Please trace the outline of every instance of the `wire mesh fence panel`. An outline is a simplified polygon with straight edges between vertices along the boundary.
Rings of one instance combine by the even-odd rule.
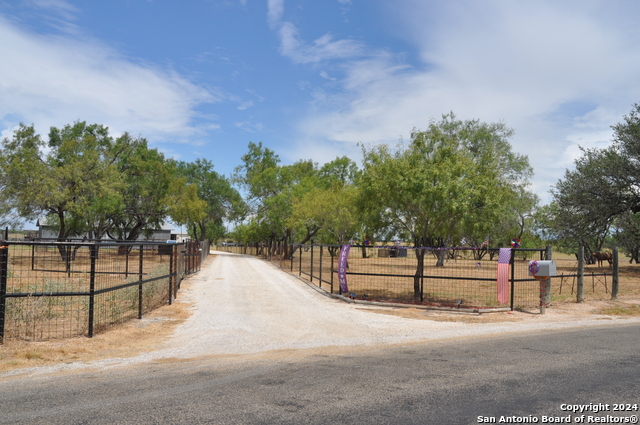
[[[6,298],[6,311],[4,339],[37,340],[72,337],[86,335],[87,331],[88,308],[87,301],[84,297],[57,297],[53,296],[43,297],[28,296],[19,298]]]
[[[275,266],[280,268],[290,270],[290,258],[289,245],[287,245],[282,242],[274,242],[268,249],[264,256],[268,260]]]
[[[490,262],[478,262],[466,254],[450,253],[442,250],[399,247],[353,247],[349,254],[348,265],[348,285],[351,296],[357,298],[421,302],[433,305],[487,307],[497,305],[495,278],[495,266],[490,266]]]
[[[90,280],[80,267],[72,267],[73,262],[63,257],[69,250],[59,250],[57,246],[9,245],[8,253],[7,291],[4,330],[4,339],[24,339],[28,340],[50,338],[63,338],[86,334],[87,329],[88,305],[86,297],[72,294],[88,293]],[[83,251],[74,253],[79,264],[89,262],[87,253]],[[50,295],[61,293],[70,294],[66,296]]]
[[[332,293],[336,293],[339,292],[339,285],[336,271],[338,266],[338,256],[340,252],[340,246],[330,246],[323,246],[323,254],[320,266],[321,276],[318,272],[319,286]],[[320,281],[320,275],[322,278]]]
[[[1,342],[12,339],[39,340],[87,335],[92,336],[115,324],[122,323],[133,318],[141,318],[142,314],[171,301],[184,274],[184,250],[177,244],[74,243],[25,243],[10,243],[8,250],[7,260],[6,292],[1,298],[3,319],[0,331]],[[203,257],[198,254],[198,261]]]
[[[143,313],[167,303],[171,293],[170,269],[173,261],[172,256],[176,248],[172,245],[162,246],[165,250],[153,245],[114,246],[100,246],[95,277],[95,289],[98,293],[95,297],[96,309],[94,319],[94,332],[99,333],[112,325],[122,323],[139,316]]]
[[[485,308],[492,307],[507,307],[511,305],[512,299],[510,292],[506,302],[499,303],[496,283],[497,255],[485,256],[480,262],[471,250],[459,249],[431,249],[389,246],[352,246],[349,251],[347,270],[348,296],[355,299],[406,302],[445,306]],[[539,304],[539,283],[528,275],[528,259],[542,255],[543,249],[532,252],[517,252],[512,265],[513,269],[509,282],[513,281],[513,302],[519,307],[533,307]],[[301,274],[319,284],[321,268],[323,280],[331,280],[326,277],[329,271],[336,278],[337,265],[330,266],[329,259],[321,264],[316,259],[319,255],[320,247],[302,246],[301,251]]]
[[[317,245],[301,245],[296,247],[296,253],[301,257],[301,261],[296,260],[295,253],[292,262],[294,271],[301,268],[302,272],[301,274],[305,276],[314,284],[330,292],[333,291],[332,281],[333,282],[332,264],[335,264],[335,258],[340,249],[335,246]]]
[[[531,260],[545,258],[547,249],[515,249],[509,266],[508,291],[505,298],[498,299],[497,277],[498,259],[498,249],[485,249],[481,255],[475,250],[464,248],[441,249],[388,246],[361,245],[350,247],[346,269],[348,292],[343,294],[355,299],[374,301],[398,302],[464,308],[494,308],[498,307],[531,308],[540,306],[540,282],[529,276],[528,266]],[[294,245],[287,250],[280,245],[256,244],[251,247],[217,246],[220,251],[239,252],[264,258],[283,269],[291,272],[330,292],[340,293],[337,274],[338,258],[341,249],[340,245]]]
[[[513,307],[515,309],[520,309],[535,308],[540,306],[540,289],[541,283],[537,280],[529,275],[529,260],[515,258],[512,265],[513,271]]]

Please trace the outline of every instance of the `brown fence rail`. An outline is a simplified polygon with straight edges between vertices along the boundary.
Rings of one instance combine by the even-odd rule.
[[[208,243],[189,242],[185,243],[146,242],[142,243],[88,242],[6,242],[0,249],[0,343],[10,339],[29,340],[44,340],[85,335],[91,337],[113,325],[135,318],[141,319],[144,313],[163,305],[172,303],[184,275],[198,271],[202,260],[209,252]]]

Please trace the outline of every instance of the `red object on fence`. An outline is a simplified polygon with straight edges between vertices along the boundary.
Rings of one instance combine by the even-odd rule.
[[[498,259],[497,276],[497,297],[499,303],[504,304],[508,302],[509,298],[509,266],[511,258],[511,248],[500,248]]]

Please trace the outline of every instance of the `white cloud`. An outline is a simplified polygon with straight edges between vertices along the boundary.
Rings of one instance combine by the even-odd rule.
[[[237,128],[240,129],[248,133],[255,133],[264,131],[264,125],[261,123],[257,123],[249,122],[243,121],[245,122],[237,122],[233,125]]]
[[[72,4],[65,0],[28,0],[24,3],[34,8],[39,9],[51,11],[59,14],[68,19],[75,17],[79,10]]]
[[[254,102],[252,101],[243,101],[245,102],[241,102],[239,106],[236,108],[239,110],[244,110],[248,109],[253,106],[254,106]]]
[[[337,79],[333,77],[330,76],[327,72],[323,70],[324,71],[320,71],[319,75],[323,78],[326,79],[330,81],[336,81]]]
[[[284,11],[284,0],[268,0],[267,3],[268,10],[267,14],[267,18],[270,28],[273,29],[277,28],[282,18]]]
[[[360,56],[364,53],[364,47],[361,43],[354,40],[343,39],[341,40],[334,40],[332,34],[326,34],[310,43],[305,43],[299,35],[299,31],[295,25],[289,22],[285,22],[280,26],[279,35],[281,44],[280,49],[282,55],[291,59],[296,63],[314,63],[327,60],[340,59],[349,59]]]
[[[339,59],[347,59],[361,56],[364,52],[364,47],[361,43],[354,40],[345,39],[335,40],[329,32],[309,43],[304,41],[300,34],[297,26],[291,22],[283,20],[284,10],[284,0],[268,0],[268,11],[267,18],[270,28],[277,31],[280,41],[280,53],[284,56],[289,58],[296,63],[315,63],[328,60]],[[344,4],[350,4],[350,1],[338,0]]]
[[[419,60],[410,66],[399,52],[369,52],[368,58],[343,61],[345,73],[341,92],[315,97],[309,116],[299,126],[301,147],[322,144],[334,146],[341,142],[351,146],[358,142],[394,144],[400,137],[406,138],[413,127],[425,128],[431,120],[453,110],[460,119],[479,119],[489,122],[504,122],[517,131],[512,140],[515,151],[528,155],[536,173],[535,188],[546,188],[562,177],[565,168],[571,166],[578,152],[577,145],[603,147],[609,143],[612,124],[620,121],[640,95],[640,88],[636,83],[640,68],[640,39],[635,24],[627,15],[636,15],[625,10],[617,11],[621,16],[612,16],[601,3],[586,3],[585,7],[563,2],[488,2],[440,3],[406,0],[392,5],[400,20],[404,37],[415,46]],[[305,50],[299,46],[294,46],[299,53]]]
[[[191,124],[198,104],[220,100],[214,93],[197,86],[170,70],[164,70],[149,64],[134,63],[109,47],[94,40],[28,33],[18,28],[0,16],[0,55],[5,65],[0,68],[0,124],[4,128],[11,127],[19,121],[27,123],[37,123],[39,133],[47,134],[49,126],[61,126],[81,119],[107,125],[115,132],[129,131],[147,136],[157,134],[171,135],[197,132]]]

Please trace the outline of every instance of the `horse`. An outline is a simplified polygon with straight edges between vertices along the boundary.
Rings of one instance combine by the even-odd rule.
[[[599,267],[603,267],[602,266],[603,261],[607,260],[610,266],[612,265],[613,257],[611,252],[595,252],[591,255],[595,262],[596,260],[597,262]]]

